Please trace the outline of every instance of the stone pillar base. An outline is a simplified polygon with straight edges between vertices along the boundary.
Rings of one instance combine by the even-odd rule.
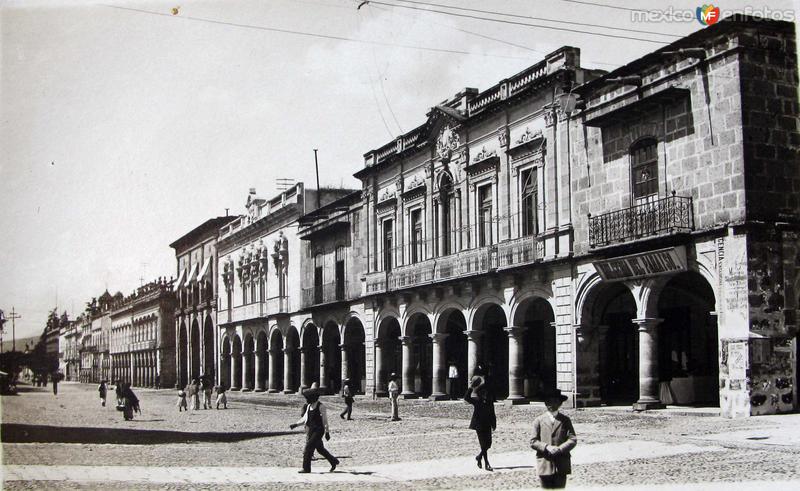
[[[277,389],[268,389],[267,392],[268,393],[274,394],[275,393],[280,393],[281,391]]]
[[[503,405],[510,406],[528,404],[530,403],[530,400],[524,397],[518,397],[516,398],[508,398],[503,401]]]
[[[232,387],[228,390],[233,391],[239,391],[242,389],[239,387]]]
[[[240,392],[250,392],[254,390],[250,388],[244,388],[240,390],[242,391]]]
[[[287,394],[294,394],[296,391],[290,389],[286,389],[282,391],[284,392],[282,393]]]
[[[439,394],[433,393],[429,398],[429,400],[433,401],[450,400],[450,396],[448,394],[440,393]]]
[[[375,397],[378,398],[388,397],[389,394],[388,391],[376,391],[375,393]]]
[[[406,399],[419,399],[420,397],[420,395],[415,393],[402,393],[401,396],[401,398]]]
[[[261,388],[258,388],[253,391],[255,392],[265,392],[265,389]]]
[[[667,406],[661,402],[656,400],[657,401],[638,401],[633,404],[633,411],[642,411],[656,409],[663,409]]]

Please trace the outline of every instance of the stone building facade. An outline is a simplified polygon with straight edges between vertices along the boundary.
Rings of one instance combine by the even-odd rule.
[[[216,360],[220,357],[217,342],[217,308],[219,285],[217,245],[220,228],[239,217],[218,217],[208,220],[169,245],[175,250],[177,262],[177,279],[174,285],[176,300],[175,320],[176,324],[176,345],[177,387],[184,387],[193,379],[202,375],[208,375],[217,380]]]
[[[566,46],[546,56],[544,60],[484,91],[466,89],[431,109],[422,125],[365,155],[365,167],[356,173],[363,190],[313,210],[280,212],[288,197],[276,211],[251,196],[249,216],[221,231],[219,272],[228,297],[217,316],[222,330],[222,369],[235,388],[292,392],[315,381],[335,391],[343,378],[356,378],[362,391],[384,394],[390,373],[401,375],[403,396],[438,399],[457,396],[478,368],[486,370],[496,397],[514,403],[535,400],[554,387],[569,395],[571,405],[631,404],[640,411],[675,404],[713,405],[728,417],[786,412],[797,408],[798,218],[800,186],[796,44],[793,24],[733,16],[608,73],[581,68],[579,50]],[[282,289],[267,271],[281,273],[289,256],[289,289],[292,302],[270,305],[268,300]]]
[[[139,387],[174,386],[176,382],[175,327],[174,321],[176,300],[172,286],[174,281],[160,278],[138,288],[130,295],[114,302],[110,311],[111,333],[109,344],[111,363],[110,371],[111,380],[122,380]]]
[[[217,322],[219,329],[220,365],[219,369],[220,383],[233,390],[283,392],[296,392],[302,386],[301,367],[303,361],[308,362],[301,350],[300,326],[295,314],[301,309],[302,299],[301,269],[303,261],[298,230],[298,217],[353,191],[336,189],[309,190],[300,182],[271,199],[259,198],[252,189],[246,201],[247,213],[221,228],[218,243],[219,263],[217,267],[218,281],[221,286]]]

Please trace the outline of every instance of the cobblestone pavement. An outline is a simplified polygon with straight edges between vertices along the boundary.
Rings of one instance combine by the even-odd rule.
[[[533,453],[528,450],[531,420],[544,409],[536,405],[511,407],[497,406],[498,426],[490,456],[498,470],[492,473],[475,469],[473,457],[478,451],[475,433],[467,429],[471,407],[461,402],[401,401],[401,422],[388,422],[388,401],[356,398],[353,421],[343,421],[335,414],[343,407],[339,398],[326,396],[333,435],[327,447],[343,461],[337,472],[329,475],[326,461],[314,461],[314,475],[296,475],[302,456],[303,432],[288,430],[288,424],[298,418],[303,399],[299,396],[230,392],[228,410],[177,411],[175,390],[139,390],[143,414],[126,423],[110,398],[108,406],[101,408],[94,385],[60,384],[58,397],[45,388],[22,387],[19,396],[2,397],[2,446],[4,489],[97,489],[106,488],[111,480],[139,489],[215,489],[277,486],[287,489],[342,489],[478,488],[493,489],[537,487]],[[579,439],[569,487],[628,486],[636,487],[698,483],[698,490],[715,483],[749,482],[750,488],[759,488],[755,482],[773,482],[776,490],[800,486],[800,414],[732,420],[679,413],[654,412],[637,414],[625,410],[564,410],[573,419]]]

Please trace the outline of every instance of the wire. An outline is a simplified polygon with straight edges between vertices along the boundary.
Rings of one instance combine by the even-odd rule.
[[[198,17],[181,15],[175,16],[171,14],[143,9],[103,4],[100,5],[104,7],[135,12],[194,21],[226,26],[296,35],[342,41],[381,46],[454,54],[524,60],[529,60],[529,57],[523,57],[484,53],[477,53],[453,49],[439,48],[392,43],[353,38],[280,28],[230,22]]]
[[[566,2],[587,5],[607,8],[627,11],[634,12],[648,12],[648,10],[631,8],[612,5],[600,3],[586,1],[576,0],[560,0]]]
[[[540,24],[533,24],[521,22],[500,19],[496,19],[452,12],[403,5],[391,4],[373,0],[369,2],[390,7],[409,9],[458,17],[506,24],[552,30],[563,32],[567,32],[611,38],[631,40],[652,43],[662,45],[666,44],[666,41],[660,41],[644,38],[605,33],[589,32],[576,29],[549,26]],[[602,26],[591,25],[594,27],[603,28]]]
[[[433,3],[411,0],[394,0],[401,2],[429,6],[439,7],[457,10],[510,17],[544,21],[562,24],[589,27],[594,27],[612,30],[646,34],[651,34],[676,38],[682,37],[681,36],[668,33],[611,26],[554,19],[502,12],[461,7],[454,6],[443,4]]]
[[[380,71],[378,65],[377,56],[375,52],[375,48],[373,45],[371,49],[376,73],[383,97],[386,105],[389,110],[390,114],[399,130],[400,134],[403,134],[404,132],[401,125],[400,125],[386,94],[385,88],[383,82],[383,75]],[[372,16],[369,10],[368,10],[368,15]]]

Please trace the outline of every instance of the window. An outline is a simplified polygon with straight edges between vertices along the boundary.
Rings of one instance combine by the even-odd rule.
[[[322,254],[317,253],[314,257],[314,303],[318,304],[323,302],[323,258]]]
[[[478,223],[479,229],[478,231],[479,247],[493,244],[492,225],[492,192],[491,185],[486,185],[478,188]]]
[[[383,266],[385,271],[388,272],[392,270],[392,256],[393,234],[393,224],[392,220],[383,220],[383,238],[382,242],[383,254]]]
[[[344,300],[345,296],[345,268],[346,248],[343,246],[338,246],[335,251],[335,290],[336,300]]]
[[[538,197],[537,188],[537,177],[535,169],[528,169],[520,172],[520,179],[521,183],[520,190],[521,201],[520,206],[521,231],[521,236],[530,236],[536,234],[536,214]]]
[[[631,148],[631,178],[633,185],[633,195],[634,199],[638,199],[647,198],[658,194],[658,166],[657,143],[656,139],[646,139],[638,142]]]
[[[423,259],[422,216],[422,211],[419,209],[413,210],[410,214],[411,220],[410,227],[411,225],[411,263],[417,263]]]
[[[453,190],[452,179],[448,174],[444,174],[440,183],[440,206],[438,210],[437,222],[439,227],[438,231],[440,239],[440,246],[439,255],[444,256],[452,253],[451,232],[455,228],[451,226],[452,215],[451,210],[451,203]]]

